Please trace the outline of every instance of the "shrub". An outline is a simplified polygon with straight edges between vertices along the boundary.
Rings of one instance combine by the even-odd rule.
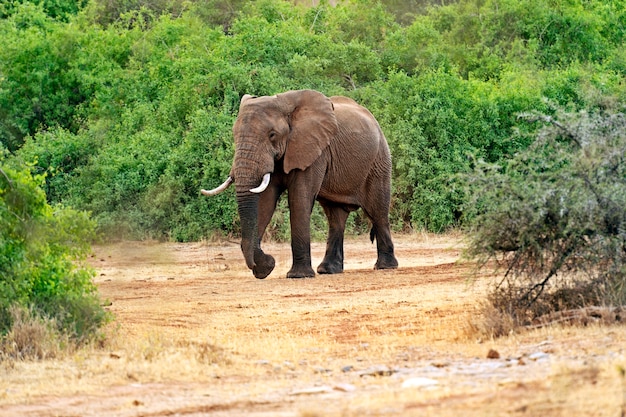
[[[507,164],[489,164],[482,162],[468,178],[472,197],[467,207],[475,216],[469,229],[470,241],[467,253],[483,266],[494,265],[504,270],[504,278],[496,286],[491,298],[493,306],[513,317],[517,324],[528,324],[540,316],[551,312],[591,305],[600,306],[623,306],[626,302],[626,136],[626,118],[623,113],[602,112],[592,113],[582,111],[577,113],[558,113],[557,118],[538,113],[527,114],[524,119],[544,124],[530,148],[520,152]]]
[[[35,165],[30,169],[37,174],[45,174],[44,190],[49,201],[58,202],[64,201],[71,197],[71,182],[80,172],[79,168],[88,164],[91,156],[95,154],[97,147],[95,141],[88,134],[74,134],[65,129],[58,128],[39,132],[33,137],[27,137],[23,147],[18,152],[23,160],[35,161]]]
[[[210,199],[199,195],[199,190],[214,188],[225,180],[230,172],[234,151],[234,143],[232,139],[232,125],[235,118],[228,113],[211,107],[206,110],[199,110],[189,118],[189,129],[184,136],[182,143],[173,151],[164,174],[153,193],[146,194],[145,207],[152,206],[154,211],[159,210],[168,217],[164,229],[171,231],[171,238],[178,241],[198,240],[211,235],[218,230],[225,234],[233,233],[237,227],[235,219],[237,210],[234,194],[231,190]]]
[[[517,82],[519,75],[513,80],[505,76],[499,85],[476,80],[468,81],[445,69],[427,70],[418,76],[410,76],[402,72],[391,74],[388,81],[358,92],[360,102],[369,107],[379,120],[390,144],[393,161],[393,203],[392,220],[396,228],[410,227],[440,232],[456,225],[464,218],[462,205],[466,198],[465,191],[454,182],[456,175],[471,171],[472,157],[478,157],[493,162],[506,158],[518,150],[528,145],[528,140],[509,140],[516,122],[515,117],[517,113],[541,106],[540,88],[537,82]]]
[[[96,287],[93,283],[94,271],[83,262],[90,249],[89,243],[94,237],[94,224],[85,213],[61,206],[51,207],[46,201],[45,194],[42,190],[43,176],[32,176],[28,168],[19,166],[13,161],[11,165],[3,163],[0,167],[0,275],[4,278],[0,282],[0,334],[7,334],[14,324],[15,316],[10,313],[16,308],[30,309],[32,313],[55,322],[58,330],[77,342],[85,341],[96,335],[99,327],[107,321],[108,316],[101,306]]]
[[[7,1],[0,5],[0,18],[5,18],[10,16],[17,12],[24,3],[32,3],[27,5],[29,6],[36,5],[47,15],[52,18],[63,21],[67,21],[72,16],[76,14],[87,5],[88,0],[42,0],[38,1],[20,0],[14,0],[12,1]]]

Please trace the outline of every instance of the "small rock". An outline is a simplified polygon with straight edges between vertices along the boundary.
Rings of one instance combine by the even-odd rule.
[[[256,365],[263,366],[271,365],[269,364],[271,363],[267,360],[260,360],[256,362]]]
[[[342,373],[343,372],[346,373],[354,370],[354,367],[352,365],[348,365],[341,368]]]
[[[446,362],[433,362],[431,365],[436,368],[444,368],[450,366],[450,363]]]
[[[422,377],[413,377],[415,378],[410,378],[406,380],[402,383],[402,388],[427,388],[436,386],[440,383],[438,381],[430,378]]]
[[[498,351],[494,349],[489,349],[487,356],[488,359],[499,359],[500,357],[500,355]]]

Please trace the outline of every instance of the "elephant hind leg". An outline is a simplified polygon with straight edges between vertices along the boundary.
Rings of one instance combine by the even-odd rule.
[[[398,267],[398,260],[395,258],[393,241],[392,241],[389,221],[386,219],[373,222],[373,226],[370,235],[372,239],[375,235],[377,247],[377,261],[374,268],[377,269],[394,269]]]
[[[374,268],[377,269],[394,269],[399,266],[394,254],[394,247],[391,238],[390,230],[389,226],[383,228],[383,232],[379,234],[378,227],[373,223],[370,233],[370,239],[372,244],[376,238],[378,258]]]
[[[378,215],[374,216],[372,214],[372,210],[367,210],[364,206],[364,210],[366,214],[372,222],[372,227],[370,233],[370,239],[373,243],[376,239],[377,251],[377,261],[373,269],[394,269],[398,267],[398,262],[394,253],[394,246],[391,235],[390,224],[388,218],[388,210],[383,210],[373,211]]]
[[[372,242],[376,239],[377,251],[377,260],[374,269],[394,269],[398,267],[398,262],[394,253],[394,246],[391,235],[389,218],[390,196],[390,182],[391,168],[389,164],[380,162],[377,169],[372,171],[372,175],[368,178],[367,183],[366,191],[362,199],[362,208],[365,213],[372,223],[372,228],[370,232],[370,238]]]
[[[328,219],[329,229],[326,251],[323,261],[317,268],[317,272],[321,274],[334,274],[343,272],[344,253],[343,249],[345,226],[350,210],[340,205],[336,205],[324,200],[319,200]]]

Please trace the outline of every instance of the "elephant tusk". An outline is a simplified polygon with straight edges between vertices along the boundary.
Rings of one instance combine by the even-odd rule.
[[[271,173],[266,173],[263,177],[263,179],[261,183],[258,187],[248,190],[253,193],[260,193],[264,191],[268,186],[270,182],[271,177]]]
[[[229,176],[226,180],[226,181],[216,188],[215,188],[211,190],[207,190],[201,189],[201,193],[206,196],[211,196],[216,195],[224,191],[233,181],[232,177]]]

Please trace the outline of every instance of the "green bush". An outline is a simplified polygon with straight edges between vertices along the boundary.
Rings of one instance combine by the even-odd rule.
[[[44,190],[48,199],[55,202],[68,201],[72,198],[71,182],[80,173],[80,168],[90,163],[90,157],[98,150],[94,139],[85,134],[74,134],[62,128],[51,129],[51,130],[38,132],[34,137],[28,137],[19,152],[23,160],[36,161],[36,165],[31,168],[38,174],[45,174]]]
[[[0,276],[0,334],[6,334],[12,327],[11,309],[16,305],[32,310],[42,317],[55,320],[60,332],[79,342],[86,340],[96,335],[100,326],[106,322],[108,316],[101,306],[96,287],[93,283],[94,271],[83,262],[90,249],[90,242],[94,237],[94,224],[86,213],[61,206],[51,207],[46,201],[45,194],[42,189],[43,175],[31,176],[29,168],[6,163],[3,155],[0,170]]]
[[[553,104],[575,112],[584,109],[594,113],[626,101],[625,63],[623,22],[626,14],[623,0],[574,2],[463,0],[443,5],[433,1],[398,1],[352,0],[331,7],[325,0],[310,8],[279,0],[249,2],[218,0],[168,1],[94,0],[63,20],[52,16],[42,4],[66,4],[65,0],[26,1],[15,2],[0,18],[0,35],[6,43],[0,54],[0,139],[2,146],[24,160],[36,161],[35,173],[46,173],[44,187],[49,201],[91,211],[100,231],[133,238],[197,239],[217,233],[237,234],[238,222],[231,193],[209,201],[197,195],[199,188],[221,184],[232,160],[232,127],[242,94],[271,95],[285,90],[312,88],[329,95],[349,95],[370,109],[379,121],[390,142],[394,162],[392,220],[395,230],[415,228],[441,232],[469,220],[463,206],[469,195],[456,181],[458,174],[470,172],[476,159],[505,164],[512,155],[528,146],[536,126],[517,123],[516,115],[535,110],[549,115]],[[276,217],[286,219],[285,206]]]
[[[25,5],[30,8],[34,5],[39,8],[48,16],[56,20],[67,21],[85,7],[89,0],[40,0],[36,1],[22,0],[13,0],[11,1],[7,1],[0,5],[0,18],[5,18],[20,12],[18,11]]]
[[[517,124],[516,117],[519,112],[542,107],[540,83],[528,79],[523,83],[518,77],[506,77],[498,84],[477,81],[467,81],[455,74],[443,69],[426,71],[417,76],[411,76],[402,72],[391,74],[387,81],[359,92],[359,100],[366,104],[379,119],[390,144],[393,161],[393,223],[397,229],[412,227],[439,232],[459,224],[463,217],[462,205],[466,200],[466,194],[457,184],[455,179],[458,174],[471,171],[474,156],[493,162],[508,158],[517,151],[528,145],[528,141],[509,140]]]
[[[234,194],[231,190],[210,199],[199,195],[200,188],[211,189],[222,183],[229,176],[234,152],[234,143],[232,139],[232,125],[235,119],[228,112],[210,109],[200,110],[190,117],[190,126],[182,142],[173,152],[161,182],[154,191],[154,201],[151,196],[145,201],[149,204],[158,203],[153,206],[155,210],[160,210],[168,219],[166,230],[171,230],[171,238],[180,241],[198,240],[219,231],[224,234],[233,234],[239,225],[234,214],[237,210]]]

